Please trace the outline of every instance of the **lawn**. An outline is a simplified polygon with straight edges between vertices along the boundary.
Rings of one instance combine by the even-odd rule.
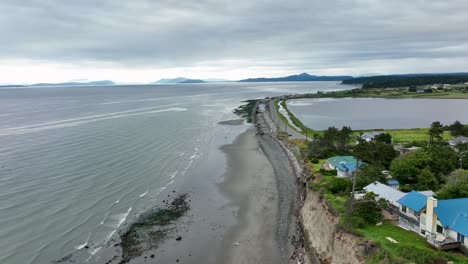
[[[392,137],[395,143],[409,142],[416,141],[423,141],[427,142],[429,141],[428,128],[414,128],[412,129],[398,129],[386,130]],[[447,139],[453,138],[452,137],[448,131],[444,131],[443,135],[442,135],[444,140],[449,140]]]
[[[406,263],[410,262],[417,263],[431,263],[431,260],[438,259],[444,259],[454,261],[454,263],[468,263],[468,258],[455,251],[453,252],[439,251],[434,249],[426,242],[424,238],[413,232],[402,229],[389,223],[385,223],[380,226],[367,226],[366,228],[357,230],[367,238],[377,243],[386,252],[393,263]],[[372,256],[367,263],[388,263],[389,259],[385,259],[385,254],[380,253]],[[397,241],[397,244],[393,243],[386,239],[386,237],[390,237]]]

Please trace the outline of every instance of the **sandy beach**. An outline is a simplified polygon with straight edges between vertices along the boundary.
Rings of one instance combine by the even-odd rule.
[[[232,202],[239,207],[238,224],[228,232],[223,241],[223,249],[218,258],[221,263],[289,263],[294,263],[291,259],[294,249],[290,241],[295,234],[294,201],[296,196],[295,175],[288,158],[281,146],[272,136],[269,132],[270,128],[264,118],[263,114],[259,114],[257,120],[257,130],[264,133],[256,136],[256,129],[251,129],[239,136],[233,144],[222,147],[227,156],[228,166],[224,181],[220,186],[221,190],[229,196]]]

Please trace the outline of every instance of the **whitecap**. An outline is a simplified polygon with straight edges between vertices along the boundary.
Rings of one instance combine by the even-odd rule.
[[[116,229],[114,230],[109,233],[104,241],[104,244],[106,244],[112,237],[116,232],[117,231]]]
[[[92,256],[96,254],[102,247],[98,247],[98,248],[91,249],[90,252],[90,253]]]
[[[118,215],[119,219],[118,221],[117,228],[121,226],[123,224],[130,213],[132,209],[132,207],[130,207],[127,211],[126,213],[120,214]]]
[[[73,247],[77,250],[83,249],[86,245],[87,247],[88,241],[86,241],[86,242],[80,245]]]
[[[143,193],[138,196],[141,198],[147,195],[148,193],[148,189]]]

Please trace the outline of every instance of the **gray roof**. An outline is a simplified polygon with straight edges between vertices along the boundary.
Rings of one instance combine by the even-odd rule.
[[[397,206],[400,205],[396,202],[403,197],[406,193],[403,192],[386,185],[381,183],[377,181],[374,181],[376,182],[370,184],[363,188],[366,192],[371,192],[388,201],[392,204]]]
[[[468,137],[465,137],[461,136],[461,137],[454,138],[448,141],[452,144],[455,145],[459,143],[468,143]]]
[[[385,133],[384,131],[372,131],[368,132],[364,132],[360,137],[364,139],[367,138],[372,138],[372,140],[375,136]]]

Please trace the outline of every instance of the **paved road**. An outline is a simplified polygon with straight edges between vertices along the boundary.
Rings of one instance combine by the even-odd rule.
[[[280,118],[279,118],[275,103],[276,100],[270,100],[269,102],[269,106],[267,109],[268,113],[269,111],[269,116],[277,125],[278,128],[279,126],[279,131],[285,131],[286,125],[284,121]],[[291,135],[290,138],[297,139],[306,139],[306,137],[293,129],[288,125],[287,129],[287,133]]]

